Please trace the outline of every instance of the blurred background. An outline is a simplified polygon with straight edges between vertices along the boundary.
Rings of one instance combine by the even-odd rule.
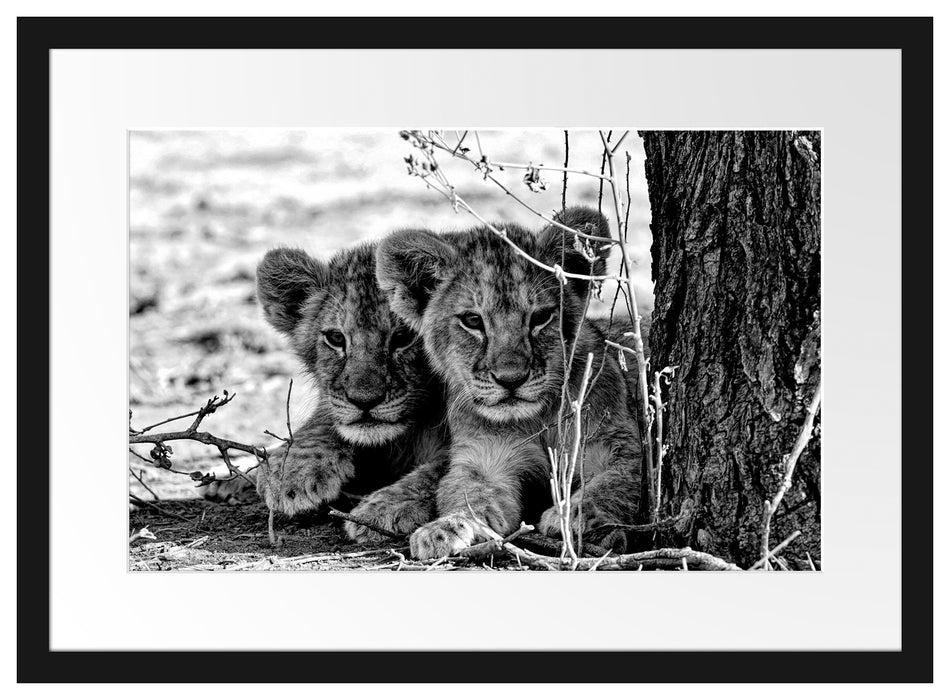
[[[285,435],[287,380],[295,378],[290,417],[295,425],[306,419],[314,391],[283,339],[265,323],[255,300],[255,267],[267,250],[278,245],[295,245],[322,259],[358,241],[380,239],[396,228],[416,226],[437,230],[464,229],[479,223],[468,213],[455,213],[447,200],[407,173],[405,158],[415,150],[396,131],[286,130],[243,131],[142,131],[130,133],[130,404],[133,426],[139,429],[170,417],[191,412],[225,389],[238,395],[234,401],[205,419],[201,426],[219,436],[254,444],[273,444],[264,429]],[[652,311],[649,212],[641,141],[634,130],[623,143],[618,163],[624,176],[628,151],[631,202],[629,236],[640,311],[645,315]],[[487,220],[511,220],[536,230],[544,223],[466,163],[437,152],[436,159],[461,196]],[[564,131],[478,131],[482,150],[492,161],[557,166],[564,164]],[[534,193],[521,181],[525,171],[508,169],[492,174],[520,198],[548,217],[561,207],[562,173],[544,171],[548,189]],[[161,498],[195,498],[194,481],[159,469],[130,455],[130,465]],[[570,131],[570,168],[600,172],[603,147],[597,131]],[[175,469],[206,469],[221,461],[212,447],[180,441],[173,444]],[[567,204],[598,206],[599,180],[572,173],[568,177]],[[603,211],[614,227],[609,187],[604,190]],[[606,314],[614,289],[605,287],[606,304],[595,307],[592,314]],[[131,492],[143,498],[148,493],[130,476]],[[447,131],[444,138],[452,144],[456,132]],[[615,254],[610,271],[617,272],[619,261]],[[148,448],[141,444],[136,451],[147,457]]]

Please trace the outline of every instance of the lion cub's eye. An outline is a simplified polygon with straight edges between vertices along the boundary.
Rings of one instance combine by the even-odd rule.
[[[390,340],[391,346],[394,349],[405,347],[411,344],[416,336],[409,330],[404,328],[400,328],[393,333]]]
[[[327,344],[334,348],[343,349],[345,346],[346,342],[344,334],[338,330],[332,329],[324,332],[324,336]]]
[[[530,324],[532,329],[537,329],[546,325],[552,319],[554,312],[554,308],[548,307],[550,308],[539,309],[533,312],[530,319]]]
[[[459,318],[460,322],[466,327],[475,330],[484,330],[484,326],[482,318],[479,314],[472,312],[467,312],[460,315]]]

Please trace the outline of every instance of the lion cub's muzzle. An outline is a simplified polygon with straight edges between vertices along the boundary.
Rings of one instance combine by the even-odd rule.
[[[528,359],[517,355],[509,355],[502,360],[487,364],[481,372],[476,371],[473,386],[477,408],[484,416],[494,421],[504,422],[533,416],[541,410],[540,400],[544,385],[543,372],[537,373],[532,372]]]
[[[411,410],[411,404],[405,394],[397,395],[385,394],[379,398],[373,397],[371,401],[363,398],[363,406],[358,405],[351,397],[347,396],[345,401],[338,398],[332,402],[338,425],[336,430],[348,441],[355,444],[380,445],[399,437],[409,427],[405,417]]]

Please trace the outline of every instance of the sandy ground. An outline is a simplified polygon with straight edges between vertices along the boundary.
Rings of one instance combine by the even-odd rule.
[[[263,321],[254,296],[254,267],[268,249],[281,243],[299,246],[322,258],[357,241],[378,239],[397,228],[421,225],[438,231],[469,227],[476,222],[407,174],[404,159],[413,149],[393,131],[214,131],[133,132],[130,139],[130,407],[135,428],[193,411],[227,388],[237,399],[206,419],[202,427],[220,436],[254,444],[274,444],[262,431],[285,433],[285,405],[288,379],[295,378],[290,414],[294,423],[305,419],[314,392],[282,338]],[[275,554],[266,541],[266,511],[258,504],[219,507],[199,500],[192,479],[160,469],[130,454],[130,465],[153,493],[130,476],[130,493],[151,502],[157,495],[161,509],[132,507],[129,532],[146,526],[157,540],[140,539],[131,545],[131,569],[200,568],[245,568],[278,557],[282,568],[369,568],[395,561],[388,550],[366,557],[314,559],[317,553],[351,553],[360,549],[345,541],[338,523],[327,520],[280,522],[285,544]],[[623,146],[630,152],[630,232],[642,311],[652,309],[652,285],[649,278],[649,212],[640,139],[633,132]],[[563,131],[513,132],[479,132],[482,148],[494,161],[562,165],[564,157]],[[538,219],[464,163],[443,157],[439,160],[460,194],[484,216],[538,227]],[[496,173],[511,190],[548,215],[561,207],[560,174],[547,173],[548,190],[533,194],[521,181],[521,170]],[[213,447],[181,441],[173,445],[176,470],[222,469]],[[599,171],[602,149],[596,132],[570,133],[570,167]],[[598,205],[598,180],[571,174],[568,187],[568,204]],[[285,561],[296,556],[311,559],[297,564]],[[187,427],[185,420],[168,428]]]

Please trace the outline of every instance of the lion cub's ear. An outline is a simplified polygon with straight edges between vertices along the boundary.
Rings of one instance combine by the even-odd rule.
[[[540,238],[543,261],[549,264],[561,264],[563,254],[564,269],[568,272],[579,274],[604,275],[606,271],[606,262],[613,247],[601,241],[596,241],[575,236],[554,225],[550,225],[541,231]],[[605,217],[597,210],[587,207],[570,207],[559,212],[554,216],[554,220],[582,233],[607,238],[611,236],[609,225]],[[587,283],[582,280],[572,280],[572,285],[582,297],[586,294]]]
[[[266,320],[277,330],[286,334],[291,334],[301,319],[304,305],[313,294],[327,285],[329,274],[327,266],[300,249],[283,247],[270,250],[258,266],[257,271],[257,295],[264,312]]]
[[[440,281],[444,278],[445,272],[458,255],[457,249],[444,239],[429,231],[415,230],[404,230],[393,233],[379,244],[376,255],[376,275],[379,286],[388,296],[392,310],[416,331],[421,329],[422,317],[429,299]]]

